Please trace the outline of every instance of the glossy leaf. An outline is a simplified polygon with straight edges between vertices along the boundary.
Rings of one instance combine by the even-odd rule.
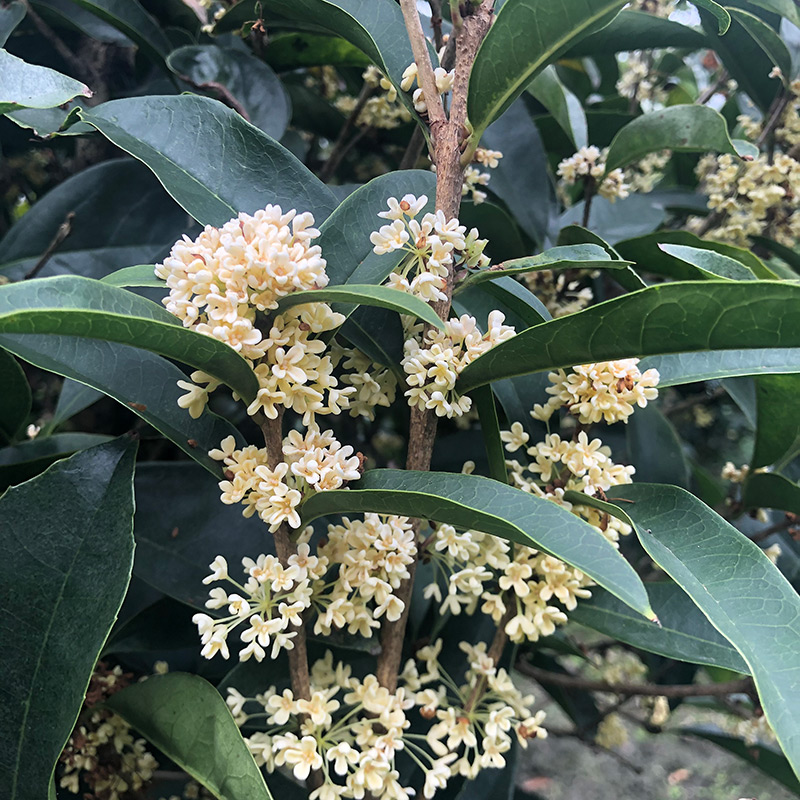
[[[183,208],[202,224],[221,225],[241,212],[252,213],[268,204],[278,204],[285,210],[312,211],[318,224],[322,222],[337,205],[334,194],[285,148],[218,101],[194,95],[130,97],[111,101],[82,113],[82,117],[120,148],[144,162],[157,176],[167,190]]]
[[[588,141],[588,133],[586,116],[582,106],[575,94],[565,87],[559,78],[554,66],[550,66],[543,70],[528,86],[527,90],[552,116],[570,139],[576,150],[587,145]]]
[[[570,615],[570,620],[640,649],[673,659],[699,664],[716,666],[748,674],[747,666],[737,651],[712,625],[678,584],[670,582],[646,583],[652,607],[659,620],[660,626],[652,625],[604,589],[594,588],[590,599],[580,601]]]
[[[673,283],[654,286],[602,303],[580,312],[533,327],[502,343],[478,358],[461,373],[457,386],[462,393],[495,380],[538,371],[621,358],[715,350],[733,350],[755,346],[774,348],[800,347],[800,287],[784,283],[760,282],[718,282],[711,293],[707,283]]]
[[[588,244],[574,245],[553,247],[537,255],[516,259],[493,265],[491,268],[473,272],[461,284],[460,289],[494,279],[506,275],[516,275],[534,271],[572,269],[596,269],[601,268],[624,269],[630,262],[613,260],[606,250],[598,245]]]
[[[757,415],[756,438],[751,467],[755,468],[776,464],[780,468],[790,461],[800,450],[800,418],[797,413],[797,402],[800,391],[800,374],[786,374],[784,375],[764,375],[756,378],[756,403]]]
[[[473,393],[472,397],[476,408],[489,466],[489,476],[496,481],[505,482],[509,481],[505,461],[506,455],[500,435],[498,416],[494,397],[490,387],[481,387]]]
[[[800,348],[776,348],[774,349],[746,349],[653,356],[642,360],[638,366],[642,370],[653,368],[657,369],[661,377],[659,383],[659,388],[708,380],[712,380],[743,376],[753,376],[774,373],[793,373],[800,370]]]
[[[655,405],[651,403],[644,408],[637,408],[628,420],[626,427],[627,440],[630,462],[636,469],[636,480],[650,483],[667,482],[688,489],[690,472],[689,466],[681,439],[674,427]]]
[[[163,64],[164,58],[172,48],[169,40],[158,23],[141,5],[137,0],[73,0],[80,6],[111,25],[133,41],[152,59]]]
[[[52,334],[90,338],[131,345],[173,358],[220,379],[245,399],[254,397],[257,390],[257,380],[251,367],[239,354],[226,344],[183,327],[178,320],[158,305],[122,289],[80,277],[62,276],[0,286],[0,334]]]
[[[20,280],[35,266],[71,213],[70,233],[60,244],[37,275],[41,277],[57,274],[76,274],[99,279],[118,267],[138,263],[154,263],[168,253],[170,247],[191,224],[191,217],[172,200],[145,165],[127,158],[108,161],[91,167],[69,178],[38,200],[24,216],[14,224],[0,242],[0,273],[12,280]]]
[[[349,283],[341,286],[330,286],[324,289],[293,293],[280,300],[278,308],[279,312],[293,306],[317,302],[364,305],[387,309],[399,313],[413,316],[443,330],[443,323],[431,306],[422,299],[401,290],[375,285]]]
[[[269,66],[249,52],[236,48],[213,45],[186,45],[170,52],[167,61],[169,68],[179,77],[190,80],[201,91],[206,84],[213,96],[215,88],[212,84],[224,86],[241,104],[246,112],[250,122],[274,139],[279,140],[285,131],[291,116],[290,102],[281,82]]]
[[[52,430],[61,424],[95,403],[104,396],[102,392],[91,387],[69,378],[65,378],[63,382],[53,416],[48,422],[48,430]]]
[[[770,508],[789,512],[795,514],[800,514],[800,486],[782,475],[768,472],[757,472],[750,475],[747,479],[743,489],[742,502],[745,508]]]
[[[608,495],[634,501],[625,505],[625,510],[633,520],[641,543],[657,564],[686,591],[710,621],[739,651],[752,675],[767,719],[796,773],[800,768],[800,727],[797,722],[800,709],[800,697],[796,688],[800,679],[800,598],[785,578],[758,547],[700,501],[681,489],[662,485],[636,484],[613,489]]]
[[[132,482],[136,445],[130,438],[124,437],[60,461],[42,475],[5,493],[0,500],[0,541],[4,555],[0,563],[0,601],[2,638],[4,647],[4,712],[0,718],[0,783],[8,800],[39,800],[47,795],[56,762],[75,724],[95,662],[124,598],[131,570],[133,547],[132,527],[133,505]]]
[[[0,48],[0,114],[25,108],[39,109],[59,106],[80,95],[90,97],[93,92],[84,84],[49,68],[28,63]]]
[[[588,227],[608,243],[615,246],[620,241],[649,233],[660,227],[667,216],[666,205],[655,193],[645,194],[634,193],[627,198],[613,202],[601,196],[593,196],[588,223]],[[559,227],[583,225],[585,204],[582,199],[563,213],[558,222]]]
[[[756,280],[756,277],[750,269],[734,259],[712,250],[690,247],[682,245],[660,244],[660,249],[672,256],[693,265],[702,273],[711,279],[748,280]]]
[[[535,497],[502,483],[478,476],[437,472],[420,472],[396,470],[372,470],[349,489],[315,493],[303,503],[302,512],[307,522],[327,514],[357,513],[370,511],[431,519],[466,529],[472,528],[551,553],[577,567],[643,615],[652,617],[644,588],[632,568],[608,541],[589,525],[551,501]]]
[[[239,438],[237,430],[224,419],[206,410],[195,420],[176,403],[185,391],[176,385],[178,380],[187,380],[187,376],[167,359],[142,349],[114,342],[56,335],[26,335],[0,335],[0,345],[32,364],[79,382],[108,395],[139,416],[174,443],[193,459],[218,478],[221,473],[220,463],[208,458],[208,451],[219,446],[220,441],[230,435]]]
[[[675,151],[703,152],[712,151],[737,155],[736,149],[728,134],[726,122],[722,115],[708,106],[696,105],[678,105],[641,115],[630,122],[619,131],[611,142],[606,161],[607,171],[626,166],[650,153],[668,149]]]
[[[273,69],[280,71],[301,67],[329,65],[334,66],[352,66],[365,68],[371,63],[369,58],[360,50],[343,38],[309,33],[283,33],[270,38],[269,46],[263,56]]]
[[[150,676],[147,681],[133,684],[109,697],[107,705],[194,779],[220,800],[272,800],[261,773],[224,700],[216,689],[201,677],[184,673]]]
[[[675,729],[674,733],[684,736],[690,736],[700,738],[713,743],[743,760],[784,786],[800,797],[800,783],[792,770],[791,766],[784,756],[775,748],[761,744],[751,744],[715,728],[692,726],[683,726]]]
[[[730,8],[730,14],[747,32],[751,38],[775,66],[781,70],[783,76],[787,78],[792,75],[792,61],[791,56],[786,46],[777,32],[760,18],[754,14],[739,8]]]
[[[326,271],[332,285],[351,283],[382,283],[406,255],[406,251],[397,251],[379,256],[374,254],[370,234],[389,221],[378,217],[378,213],[386,210],[388,197],[400,198],[409,193],[419,197],[426,194],[430,201],[421,213],[432,211],[435,192],[435,175],[422,169],[392,172],[375,178],[349,195],[320,227],[320,236],[315,243],[319,244],[327,263]]]
[[[731,16],[728,10],[714,0],[692,0],[692,3],[699,8],[705,9],[717,22],[717,33],[721,36],[727,33],[731,24]]]
[[[0,385],[3,389],[0,393],[0,443],[5,444],[14,440],[27,420],[31,410],[32,399],[31,390],[26,377],[23,371],[17,362],[6,350],[0,349]]]
[[[122,288],[133,287],[145,287],[166,289],[166,285],[164,281],[156,277],[154,270],[155,266],[150,264],[125,267],[115,271],[101,278],[101,282],[108,285]]]
[[[585,0],[579,4],[559,0],[545,7],[537,0],[506,0],[478,50],[470,76],[468,99],[468,115],[478,138],[488,125],[502,114],[540,72],[583,38],[608,23],[624,3],[619,0]]]
[[[4,47],[9,37],[14,30],[24,18],[26,13],[25,7],[21,0],[13,0],[9,4],[0,6],[0,47]]]

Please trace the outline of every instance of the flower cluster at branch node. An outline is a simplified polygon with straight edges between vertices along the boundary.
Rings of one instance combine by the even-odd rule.
[[[470,410],[472,404],[471,397],[458,395],[455,388],[458,376],[467,365],[499,343],[515,336],[515,329],[504,324],[504,315],[499,311],[492,311],[489,315],[486,334],[482,334],[475,319],[467,315],[452,319],[445,323],[444,330],[432,329],[427,331],[421,341],[422,326],[417,325],[412,328],[410,337],[405,343],[402,365],[407,377],[409,389],[406,394],[410,406],[434,410],[437,416],[450,418],[461,416]]]
[[[548,421],[556,410],[565,406],[583,425],[604,421],[609,424],[620,421],[627,422],[636,405],[643,408],[658,395],[659,372],[651,368],[642,373],[637,366],[640,360],[634,358],[616,361],[592,363],[573,367],[569,371],[559,370],[549,373],[548,377],[552,385],[545,390],[552,396],[545,405],[536,404],[531,414],[536,419]]]
[[[498,166],[499,161],[503,156],[502,152],[479,147],[477,148],[473,157],[473,163],[465,167],[462,188],[462,196],[469,197],[475,205],[485,202],[487,195],[477,187],[488,185],[491,176],[489,172],[482,171],[476,164],[491,170]]]
[[[452,91],[455,73],[453,69],[448,71],[441,67],[434,68],[434,76],[437,90],[441,96]],[[403,91],[410,92],[418,80],[418,71],[416,63],[412,62],[403,73],[400,86]],[[412,99],[415,110],[422,115],[427,114],[428,109],[424,92],[421,86],[413,90]]]
[[[605,153],[595,146],[581,147],[573,156],[564,159],[558,164],[557,173],[565,185],[573,185],[580,180],[586,181],[590,180],[594,182],[597,194],[613,202],[616,198],[623,199],[629,196],[629,188],[624,179],[624,175],[621,169],[615,169],[607,172],[605,164]]]

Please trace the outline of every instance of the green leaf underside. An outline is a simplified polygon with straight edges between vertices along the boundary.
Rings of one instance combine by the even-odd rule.
[[[569,137],[577,150],[588,144],[588,133],[586,116],[580,101],[575,94],[565,87],[559,78],[554,66],[551,65],[542,71],[528,86],[527,90],[553,117],[561,128]]]
[[[166,285],[164,281],[156,277],[154,271],[155,265],[146,264],[148,265],[135,265],[117,270],[101,278],[101,282],[105,284],[122,288],[129,287],[138,287],[161,288],[166,290]]]
[[[743,490],[742,502],[745,508],[770,508],[800,514],[800,486],[782,475],[764,472],[757,472],[748,477]]]
[[[292,306],[318,302],[355,304],[382,308],[413,316],[441,329],[445,326],[431,306],[423,300],[406,292],[388,287],[365,284],[348,284],[341,286],[330,286],[324,289],[293,293],[280,300],[277,312],[280,313]]]
[[[466,529],[474,529],[550,553],[580,569],[641,614],[653,618],[646,592],[639,578],[622,556],[596,529],[551,501],[538,498],[502,483],[478,476],[436,472],[420,472],[385,469],[368,471],[361,480],[349,489],[315,493],[303,503],[302,512],[307,522],[327,514],[350,514],[370,511],[431,519]]]
[[[620,0],[558,0],[544,5],[538,0],[507,0],[500,10],[495,21],[480,46],[470,76],[468,95],[468,115],[478,137],[489,124],[500,116],[538,73],[583,38],[596,30],[625,4]]]
[[[59,106],[79,95],[89,97],[93,94],[88,87],[80,82],[49,68],[28,63],[0,48],[0,114],[27,108],[41,109]]]
[[[228,345],[183,327],[178,320],[156,304],[124,290],[89,279],[72,276],[61,276],[10,284],[0,287],[0,333],[19,334],[52,334],[90,338],[131,345],[175,359],[220,379],[245,399],[253,399],[257,390],[257,379],[250,366]]]
[[[756,438],[753,455],[750,464],[752,469],[776,464],[779,470],[800,450],[800,417],[798,417],[796,404],[800,390],[800,374],[787,374],[783,375],[762,375],[755,380],[757,417]]]
[[[606,161],[607,171],[622,167],[640,159],[647,154],[663,150],[704,152],[711,151],[736,155],[737,151],[729,136],[725,119],[718,112],[707,106],[695,105],[679,105],[656,111],[637,117],[622,128],[611,142]]]
[[[593,589],[591,599],[580,601],[570,615],[570,620],[640,649],[670,658],[693,663],[718,666],[748,675],[747,666],[735,648],[715,629],[683,590],[673,582],[646,583],[652,607],[660,622],[660,627],[647,622],[612,595],[603,589]]]
[[[686,591],[711,622],[740,652],[752,675],[767,718],[796,774],[800,768],[800,694],[797,690],[800,680],[800,597],[758,546],[687,492],[672,486],[637,484],[615,488],[608,494],[634,501],[625,505],[625,510],[633,520],[642,545],[659,566]]]
[[[32,400],[31,390],[24,372],[14,358],[6,350],[0,349],[0,385],[3,389],[0,393],[0,443],[6,443],[12,441],[17,435],[26,421],[30,412]]]
[[[104,395],[96,389],[69,378],[64,378],[52,419],[48,422],[48,429],[52,431],[64,422],[101,399]]]
[[[712,279],[747,280],[756,280],[756,276],[749,268],[732,258],[712,250],[671,244],[660,244],[659,248],[668,254],[692,265]]]
[[[221,476],[221,464],[208,456],[208,450],[219,447],[220,441],[230,435],[241,439],[233,425],[207,409],[195,420],[176,401],[186,392],[176,385],[178,380],[189,380],[182,371],[165,358],[145,350],[119,343],[66,336],[27,335],[0,335],[0,345],[29,363],[89,386],[116,400],[150,424],[216,477]]]
[[[660,388],[706,380],[721,379],[730,377],[763,375],[773,373],[792,373],[800,371],[800,348],[776,348],[774,349],[748,349],[702,353],[686,353],[649,357],[642,360],[638,366],[643,371],[650,368],[657,368],[661,377],[659,383]]]
[[[718,282],[711,293],[706,282],[680,282],[658,285],[601,303],[586,310],[527,329],[479,357],[462,372],[456,387],[462,392],[495,380],[538,371],[608,360],[713,350],[735,350],[741,348],[800,348],[800,287],[784,283],[760,282]]]
[[[691,0],[695,6],[705,8],[715,18],[718,24],[717,30],[719,35],[724,35],[729,29],[731,22],[731,17],[728,10],[714,0]]]
[[[172,197],[200,223],[220,226],[241,212],[251,213],[270,204],[279,204],[284,211],[312,212],[317,223],[322,222],[338,204],[333,193],[284,147],[220,102],[195,95],[131,97],[110,101],[81,113],[83,118],[119,147],[142,161],[153,171]]]
[[[199,676],[178,672],[165,675],[150,676],[147,681],[131,685],[110,697],[106,704],[173,761],[220,800],[272,800],[263,778],[223,698],[211,684]]]
[[[124,437],[59,462],[35,479],[8,491],[0,500],[0,541],[4,555],[0,562],[0,633],[4,645],[3,713],[0,717],[0,782],[9,800],[39,800],[48,793],[56,760],[73,729],[94,664],[123,600],[130,576],[133,548],[132,526],[133,508],[132,480],[136,446],[131,439]]]
[[[25,5],[19,0],[13,0],[9,4],[0,6],[0,47],[4,47],[7,40],[19,23],[24,19],[26,12]]]

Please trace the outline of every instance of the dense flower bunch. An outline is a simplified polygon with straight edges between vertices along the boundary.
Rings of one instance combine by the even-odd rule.
[[[586,275],[588,271],[570,270],[565,272],[561,271],[537,271],[521,274],[521,280],[542,302],[554,318],[567,315],[581,310],[590,304],[594,297],[591,287],[582,284],[581,277]]]
[[[334,342],[330,352],[335,365],[340,363],[344,371],[341,376],[341,382],[346,387],[352,387],[353,392],[348,399],[348,411],[351,416],[363,416],[370,420],[374,420],[376,407],[390,407],[395,400],[397,387],[397,377],[391,368],[375,363],[365,354],[356,348],[343,347]]]
[[[664,150],[648,154],[627,168],[624,173],[624,181],[631,193],[642,194],[651,192],[655,186],[664,176],[663,170],[667,165],[671,157],[671,151]]]
[[[629,188],[624,180],[624,175],[621,169],[616,169],[606,172],[605,159],[605,153],[595,146],[581,147],[573,156],[564,159],[558,164],[557,173],[565,185],[574,185],[578,180],[593,181],[596,186],[597,194],[613,202],[618,198],[623,199],[629,196]]]
[[[483,768],[502,768],[512,743],[512,730],[523,747],[530,738],[544,737],[543,712],[531,713],[533,698],[521,696],[504,669],[498,669],[483,645],[459,644],[470,664],[461,687],[438,663],[443,642],[439,641],[422,649],[405,665],[400,686],[394,693],[379,685],[374,676],[355,677],[349,665],[334,662],[330,651],[311,668],[311,700],[296,699],[291,690],[272,687],[255,697],[245,697],[232,688],[227,701],[240,726],[252,719],[267,719],[268,730],[254,733],[246,740],[257,761],[270,771],[288,765],[298,780],[305,780],[314,769],[323,775],[323,785],[310,794],[311,800],[333,800],[337,798],[363,798],[367,793],[388,800],[407,800],[414,790],[403,786],[394,760],[401,750],[424,771],[423,797],[432,798],[454,774],[474,778]],[[411,732],[412,714],[417,722],[431,722],[425,734]],[[249,714],[244,708],[254,703],[261,711]]]
[[[657,397],[658,371],[650,368],[642,374],[638,367],[638,359],[625,359],[617,361],[594,363],[572,367],[569,371],[559,370],[549,373],[548,377],[552,385],[545,390],[552,396],[545,405],[536,404],[531,414],[536,419],[548,421],[556,410],[565,406],[583,425],[603,421],[609,424],[620,421],[626,422],[634,410],[634,405],[644,407]]]
[[[136,800],[153,776],[158,764],[147,748],[144,739],[135,737],[130,727],[121,717],[99,706],[105,699],[130,684],[132,676],[123,672],[119,666],[109,668],[100,661],[92,675],[83,708],[73,732],[60,756],[58,770],[60,788],[75,794],[82,793],[87,800]]]
[[[616,83],[617,92],[622,96],[651,107],[656,104],[661,105],[667,100],[667,93],[664,87],[664,76],[658,73],[653,67],[653,57],[651,52],[634,51],[628,54],[622,65],[622,73],[620,78]]]
[[[415,295],[428,302],[444,300],[447,277],[450,271],[459,268],[483,268],[490,262],[483,252],[487,241],[479,238],[478,230],[474,228],[468,233],[457,219],[447,220],[443,212],[425,213],[420,220],[416,219],[428,202],[427,195],[417,197],[408,193],[399,201],[393,197],[388,198],[388,210],[381,212],[377,216],[391,221],[370,235],[375,254],[380,255],[404,250],[408,255],[389,277],[389,286]]]
[[[203,645],[202,656],[211,658],[218,653],[229,659],[228,634],[243,624],[249,624],[240,637],[245,646],[238,653],[239,660],[263,660],[271,643],[271,658],[276,658],[281,649],[292,650],[297,627],[312,607],[316,615],[314,629],[315,635],[330,635],[334,629],[369,638],[383,616],[392,621],[398,620],[406,606],[395,592],[410,575],[408,568],[416,556],[417,546],[409,521],[403,517],[366,514],[363,520],[342,519],[342,525],[328,525],[326,539],[320,542],[314,556],[309,543],[313,529],[308,528],[301,535],[297,551],[284,567],[273,555],[259,555],[256,560],[243,559],[246,582],[242,585],[229,577],[227,561],[220,555],[211,564],[212,573],[205,579],[206,583],[226,582],[236,590],[231,593],[219,586],[212,587],[206,607],[214,612],[227,607],[228,616],[220,617],[198,614],[192,618],[198,627]]]
[[[356,119],[356,124],[360,126],[366,126],[389,130],[411,121],[411,113],[399,98],[396,88],[376,66],[370,65],[365,70],[362,77],[367,87],[371,88],[376,93],[364,101],[363,106]],[[358,105],[358,99],[349,95],[342,95],[336,99],[335,105],[342,113],[351,114]]]
[[[445,323],[444,330],[433,329],[426,331],[420,343],[419,336],[423,326],[416,325],[411,329],[412,336],[405,341],[402,365],[407,375],[409,390],[405,393],[411,406],[433,409],[439,417],[458,417],[468,412],[472,404],[471,398],[457,395],[455,386],[459,373],[470,363],[497,344],[515,335],[514,328],[503,324],[505,315],[498,311],[492,311],[489,315],[486,334],[482,334],[475,319],[467,315],[452,319]]]
[[[437,90],[441,96],[451,91],[453,87],[454,75],[454,70],[447,71],[440,66],[435,68],[434,75]],[[412,62],[403,73],[400,86],[402,90],[408,92],[414,87],[418,80],[418,71],[416,63]],[[428,109],[423,89],[419,87],[413,90],[412,100],[415,110],[420,114],[426,114]]]
[[[486,186],[489,182],[491,176],[489,172],[482,171],[476,164],[491,170],[498,166],[499,161],[503,156],[502,152],[478,147],[473,157],[473,163],[465,168],[462,189],[462,196],[469,196],[473,203],[478,204],[483,203],[488,195],[477,187]]]

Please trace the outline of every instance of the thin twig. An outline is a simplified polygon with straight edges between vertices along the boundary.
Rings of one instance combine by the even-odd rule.
[[[798,520],[797,515],[791,514],[787,514],[783,520],[764,529],[750,537],[750,540],[755,543],[759,543],[763,541],[773,534],[781,532],[790,528],[797,524]]]
[[[431,24],[433,32],[434,44],[437,53],[440,51],[444,43],[442,29],[442,4],[441,0],[427,0],[431,10]]]
[[[417,125],[414,130],[400,163],[398,168],[401,170],[413,169],[417,163],[421,155],[425,145],[425,140],[424,133],[421,127]]]
[[[332,148],[329,156],[323,165],[319,173],[319,177],[323,182],[327,182],[331,179],[342,160],[355,143],[351,138],[351,133],[357,125],[357,121],[367,102],[373,95],[377,89],[364,82],[355,105],[345,121]]]
[[[621,684],[589,679],[547,671],[521,661],[516,667],[519,671],[541,683],[554,685],[584,691],[594,691],[629,696],[664,696],[668,698],[680,698],[706,696],[721,696],[740,693],[750,693],[753,687],[751,677],[725,682],[706,684],[665,685],[644,683],[638,684]]]
[[[515,596],[505,598],[507,602],[507,608],[498,624],[496,632],[487,654],[497,669],[508,638],[505,629],[507,624],[516,613],[516,605]],[[469,713],[483,694],[486,686],[486,676],[482,675],[477,681],[464,707],[465,713]]]
[[[72,227],[72,223],[75,217],[75,211],[69,211],[64,220],[59,227],[54,237],[36,264],[24,275],[24,280],[28,280],[34,278],[42,269],[57,249],[71,233]]]
[[[214,81],[199,82],[194,80],[189,76],[181,73],[176,75],[179,79],[187,83],[197,89],[211,91],[216,93],[220,101],[227,105],[243,117],[246,121],[250,121],[249,115],[244,107],[228,88],[221,83]]]
[[[703,105],[709,101],[722,87],[727,82],[729,75],[726,69],[722,69],[716,81],[711,84],[700,94],[695,102],[698,105]]]

